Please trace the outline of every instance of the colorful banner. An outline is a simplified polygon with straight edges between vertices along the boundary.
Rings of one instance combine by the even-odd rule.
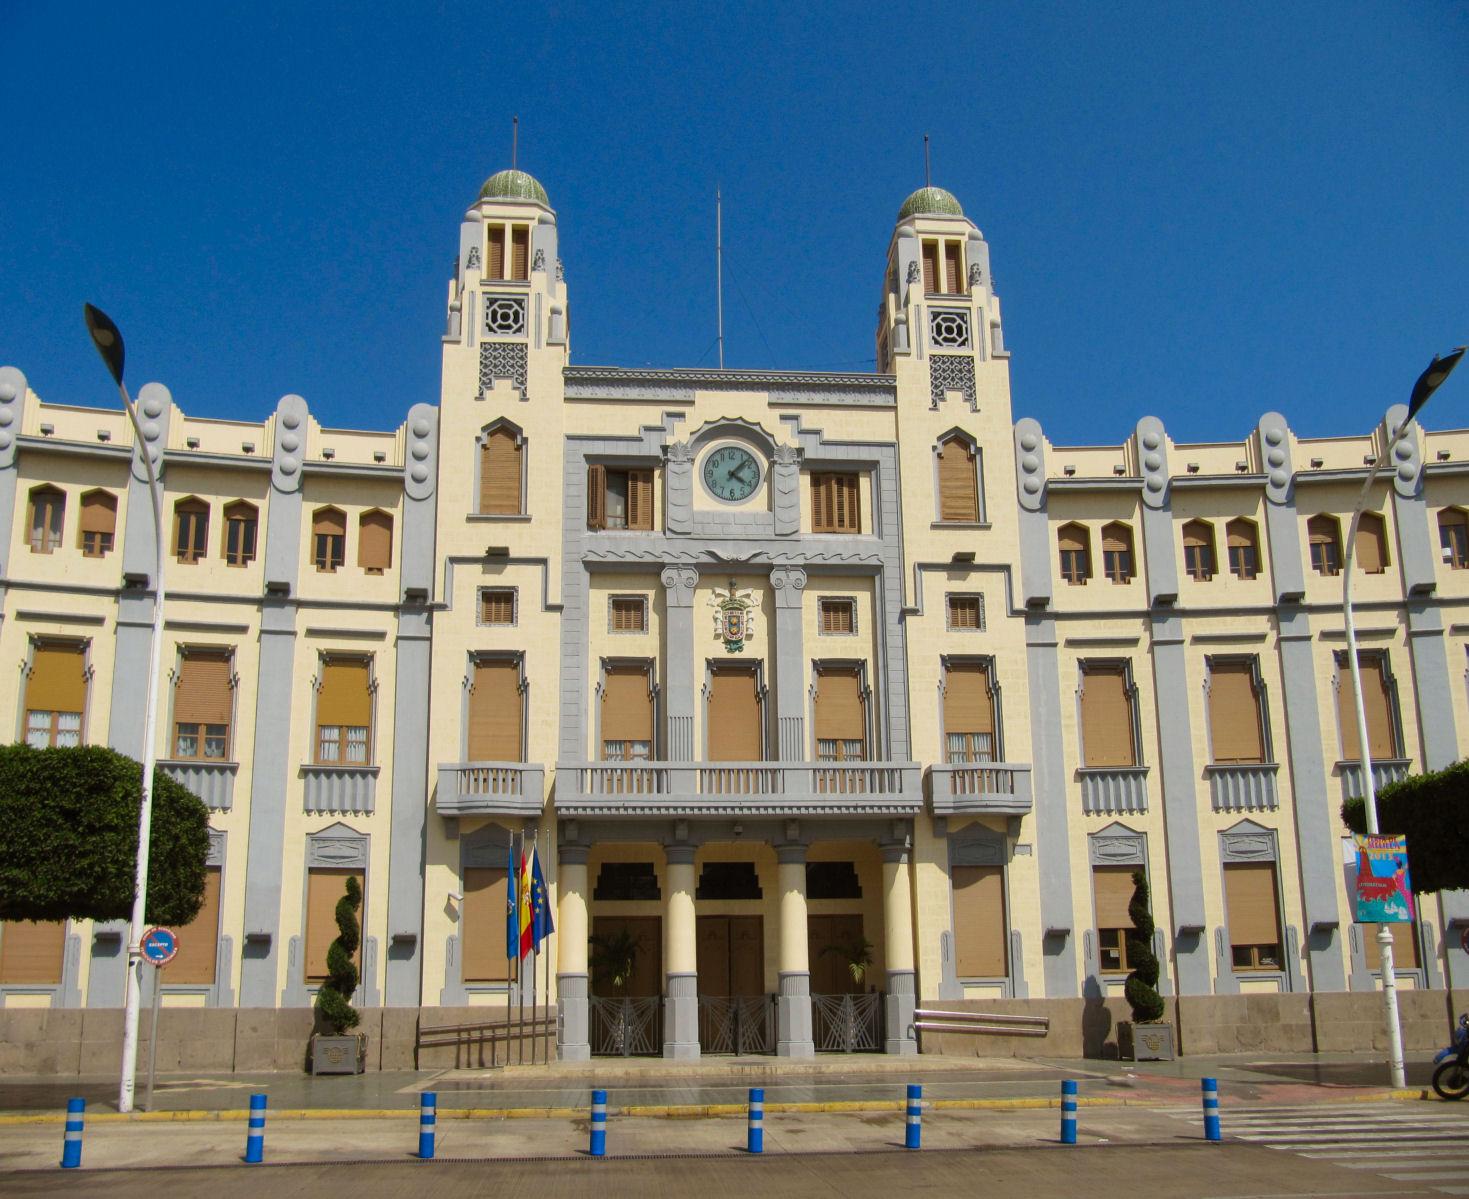
[[[1360,923],[1397,923],[1414,921],[1415,912],[1409,872],[1406,839],[1404,835],[1356,835],[1357,856],[1356,921]]]

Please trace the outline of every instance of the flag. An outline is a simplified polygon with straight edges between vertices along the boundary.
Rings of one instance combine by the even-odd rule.
[[[538,854],[538,849],[533,849],[531,884],[532,908],[532,939],[538,950],[543,941],[554,931],[554,923],[550,908],[547,889]]]
[[[522,845],[518,878],[516,884],[518,903],[518,956],[522,959],[530,953],[534,947],[532,937],[532,887],[531,860],[524,854]]]
[[[507,864],[506,955],[508,960],[519,956],[520,935],[519,906],[517,899],[517,885],[518,877],[513,838],[508,849]]]

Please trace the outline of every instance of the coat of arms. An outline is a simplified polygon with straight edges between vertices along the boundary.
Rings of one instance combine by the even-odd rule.
[[[755,615],[754,591],[750,589],[739,590],[734,579],[730,579],[728,588],[722,594],[716,590],[710,598],[710,604],[714,608],[715,640],[722,641],[727,652],[732,653],[742,652],[747,641],[753,636]]]

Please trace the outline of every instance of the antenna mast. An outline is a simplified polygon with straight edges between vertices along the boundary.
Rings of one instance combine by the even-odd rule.
[[[931,188],[930,145],[930,140],[929,135],[925,133],[923,138],[924,146],[925,174],[925,188]]]
[[[512,169],[517,169],[518,143],[518,115],[512,117]]]
[[[720,190],[716,188],[716,270],[717,292],[717,332],[719,369],[724,369],[724,348],[722,286],[722,199]]]

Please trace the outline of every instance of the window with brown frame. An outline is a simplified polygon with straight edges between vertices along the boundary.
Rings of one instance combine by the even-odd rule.
[[[0,983],[19,985],[54,985],[62,982],[66,921],[6,921],[0,924]]]
[[[508,981],[510,964],[505,952],[505,917],[508,899],[507,868],[501,867],[467,867],[462,871],[463,899],[461,906],[462,981],[466,983],[502,983]]]
[[[64,519],[65,495],[60,489],[48,485],[32,488],[29,497],[28,535],[30,552],[46,554],[51,553],[61,545]]]
[[[34,748],[62,747],[67,748],[80,746],[87,696],[86,645],[79,642],[49,642],[34,645],[25,685],[26,743]]]
[[[1360,518],[1356,539],[1356,562],[1365,574],[1384,574],[1389,562],[1385,523],[1383,516],[1372,512],[1364,512]]]
[[[174,512],[174,553],[178,562],[186,564],[196,563],[206,557],[209,514],[209,505],[196,497],[191,496],[176,502]]]
[[[520,660],[515,657],[486,657],[474,659],[468,707],[467,752],[469,761],[519,762],[524,759],[524,690]]]
[[[368,765],[371,760],[372,707],[371,668],[369,659],[353,657],[322,658],[319,688],[316,705],[316,763],[331,765]]]
[[[609,599],[609,628],[612,633],[646,633],[648,628],[648,605],[646,596],[614,596]]]
[[[1115,584],[1127,584],[1134,578],[1133,536],[1129,526],[1121,522],[1111,522],[1101,528],[1104,575]]]
[[[479,513],[489,515],[523,515],[522,501],[523,487],[523,440],[513,428],[501,425],[485,433],[480,449]]]
[[[978,594],[951,594],[946,595],[947,629],[954,631],[983,631],[985,627],[983,597]]]
[[[314,511],[312,523],[313,547],[313,561],[317,572],[333,573],[345,564],[346,517],[342,511],[332,506]]]
[[[1104,974],[1125,973],[1132,969],[1127,952],[1127,937],[1134,931],[1128,911],[1135,886],[1131,875],[1140,868],[1135,866],[1095,866],[1092,871],[1098,941],[1099,967]]]
[[[996,761],[996,723],[990,661],[950,661],[945,664],[943,697],[944,745],[945,761],[952,764],[970,764]]]
[[[1341,572],[1341,544],[1340,525],[1336,518],[1328,514],[1319,514],[1310,518],[1307,523],[1310,560],[1313,571],[1324,576],[1335,576]]]
[[[967,440],[958,436],[952,436],[939,443],[936,459],[936,466],[939,495],[939,522],[974,523],[980,520],[977,461],[977,453]]]
[[[1116,662],[1082,662],[1081,712],[1083,763],[1086,768],[1132,767],[1138,764],[1136,729],[1135,696],[1125,664]]]
[[[109,492],[99,489],[84,493],[81,498],[79,526],[79,545],[85,557],[102,557],[114,549],[117,509],[117,498]]]
[[[488,242],[486,268],[483,275],[484,279],[526,281],[529,277],[529,250],[530,228],[527,224],[513,224],[509,226],[509,242],[510,250],[507,264],[507,226],[501,222],[487,225]]]
[[[811,481],[813,531],[817,533],[861,533],[859,480],[857,474],[812,474]]]
[[[1264,733],[1265,715],[1255,659],[1214,661],[1209,662],[1209,713],[1212,762],[1216,764],[1251,764],[1267,762]]]
[[[963,242],[957,239],[924,239],[922,246],[922,269],[925,293],[932,294],[963,295],[965,290],[965,275],[963,265]]]
[[[231,656],[228,650],[204,649],[185,649],[181,655],[174,697],[174,730],[173,758],[187,760],[226,761],[229,757],[233,705]]]
[[[506,245],[505,228],[504,224],[491,224],[487,226],[488,248],[486,266],[483,277],[487,279],[500,280],[505,277]]]
[[[1226,535],[1229,569],[1237,578],[1247,581],[1257,578],[1259,566],[1258,529],[1254,522],[1245,518],[1235,518],[1226,523]]]
[[[357,563],[368,574],[382,574],[392,566],[393,518],[390,514],[380,509],[372,509],[360,514]]]
[[[983,866],[953,866],[950,871],[955,943],[955,971],[960,978],[1004,978],[1008,972],[1007,944],[1009,929],[1005,900],[1003,867],[998,865]]]
[[[1089,532],[1084,525],[1072,522],[1060,527],[1057,534],[1061,577],[1070,585],[1085,585],[1091,574],[1089,543]]]
[[[245,567],[255,560],[257,553],[258,523],[258,510],[255,505],[247,501],[234,501],[224,508],[225,532],[224,557],[227,565],[231,567]]]
[[[647,761],[652,757],[654,729],[653,699],[650,666],[646,663],[619,663],[607,666],[603,680],[599,726],[601,759],[609,761]]]
[[[516,590],[511,588],[483,588],[480,592],[480,625],[516,625]]]
[[[1226,863],[1223,869],[1233,969],[1237,972],[1281,970],[1283,964],[1274,862]]]
[[[1461,508],[1445,508],[1438,513],[1438,522],[1442,559],[1451,569],[1458,570],[1469,568],[1469,515]]]
[[[652,470],[611,468],[600,465],[590,465],[587,478],[588,528],[599,530],[616,529],[653,530],[654,474]]]
[[[1185,572],[1196,581],[1206,582],[1211,580],[1216,572],[1214,529],[1211,523],[1196,519],[1184,523],[1182,530]]]
[[[510,279],[525,282],[529,277],[529,252],[530,230],[528,225],[516,224],[511,227],[511,268]]]
[[[825,762],[866,761],[867,731],[866,706],[860,671],[855,667],[818,665],[816,692],[813,705],[817,761]],[[841,780],[837,780],[837,787],[847,789]]]
[[[819,632],[824,635],[844,635],[856,633],[855,600],[848,598],[822,598],[819,602]]]
[[[1361,650],[1358,659],[1364,710],[1367,720],[1369,750],[1374,762],[1403,757],[1396,716],[1395,688],[1389,672],[1386,653]],[[1356,763],[1361,757],[1356,711],[1348,659],[1344,651],[1336,654],[1338,715],[1343,761]]]
[[[307,914],[304,961],[304,981],[308,983],[322,983],[329,975],[327,956],[329,948],[338,935],[335,913],[336,906],[346,893],[346,879],[355,878],[360,888],[365,884],[365,874],[361,869],[311,868],[308,872]],[[361,942],[352,959],[360,968]]]

